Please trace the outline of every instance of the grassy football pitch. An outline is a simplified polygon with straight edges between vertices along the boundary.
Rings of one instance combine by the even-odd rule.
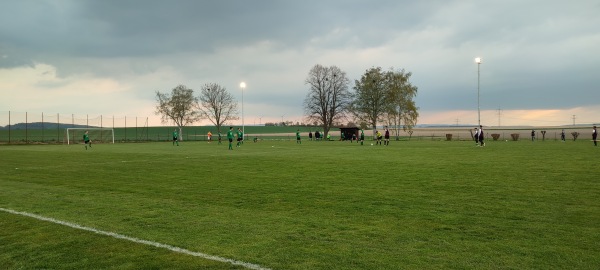
[[[345,142],[277,141],[247,142],[241,147],[228,152],[226,143],[184,142],[178,148],[170,143],[98,144],[86,151],[82,145],[48,145],[0,146],[0,209],[0,267],[12,269],[244,269],[244,266],[202,258],[62,225],[6,211],[24,212],[99,230],[274,269],[550,269],[597,269],[600,265],[600,148],[587,141],[568,142],[546,141],[488,142],[486,147],[475,147],[473,142],[417,141],[391,142],[390,146],[359,145]]]

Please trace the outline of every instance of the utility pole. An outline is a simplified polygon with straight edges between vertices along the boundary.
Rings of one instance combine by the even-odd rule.
[[[572,115],[573,125],[574,127],[575,125],[575,123],[576,115]]]
[[[477,74],[478,74],[477,81],[477,93],[478,111],[478,126],[481,126],[480,115],[480,69],[481,59],[482,58],[479,57],[475,58],[475,62],[476,62],[478,67]]]
[[[501,126],[501,117],[502,111],[499,106],[498,111],[498,126]]]

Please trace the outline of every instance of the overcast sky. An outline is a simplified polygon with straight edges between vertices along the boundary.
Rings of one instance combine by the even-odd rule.
[[[160,124],[159,117],[154,114],[155,91],[168,92],[180,83],[198,91],[206,83],[217,83],[225,87],[241,102],[242,94],[239,84],[244,81],[247,85],[244,95],[245,124],[283,120],[303,121],[302,104],[309,88],[304,82],[313,65],[336,66],[346,72],[352,83],[371,67],[404,69],[412,74],[411,83],[419,88],[416,100],[420,113],[419,124],[477,124],[477,65],[473,59],[480,56],[480,96],[481,120],[483,125],[557,125],[572,124],[574,114],[578,123],[600,123],[600,1],[445,1],[353,1],[223,0],[219,1],[107,0],[39,1],[3,0],[0,11],[0,125],[6,124],[6,112],[53,113],[150,117],[151,124]]]

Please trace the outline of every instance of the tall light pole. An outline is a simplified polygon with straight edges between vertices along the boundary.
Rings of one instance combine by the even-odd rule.
[[[242,90],[242,131],[244,138],[246,135],[245,131],[244,118],[244,91],[246,87],[245,81],[240,83],[240,87]]]
[[[481,126],[480,117],[480,66],[482,58],[478,57],[474,59],[477,64],[478,68],[478,79],[477,92],[478,110],[478,126]]]

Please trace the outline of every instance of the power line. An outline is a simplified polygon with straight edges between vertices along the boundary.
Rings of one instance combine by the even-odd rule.
[[[504,118],[516,120],[524,120],[534,122],[543,122],[560,123],[565,123],[565,121],[549,120],[539,120],[523,118],[513,117],[504,117]]]

